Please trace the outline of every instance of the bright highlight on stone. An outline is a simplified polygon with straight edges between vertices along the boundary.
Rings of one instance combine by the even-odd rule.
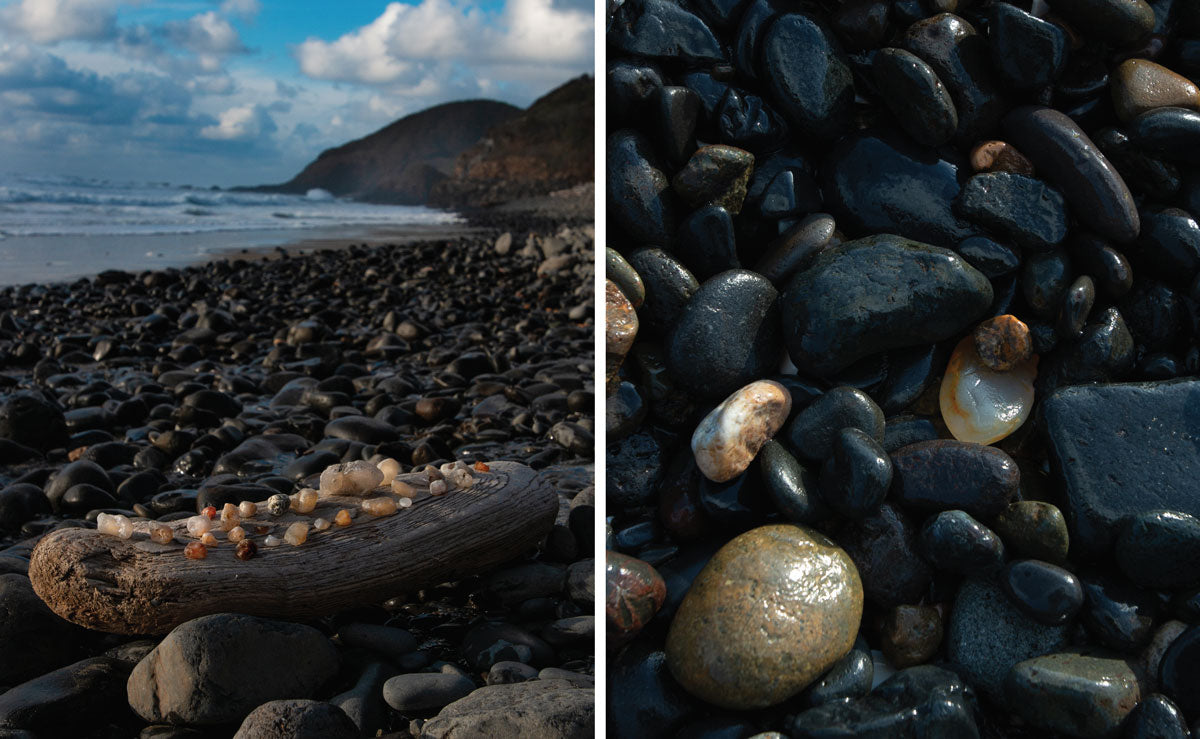
[[[134,530],[132,522],[125,515],[100,513],[97,518],[97,528],[100,533],[118,537],[126,540],[131,538]]]
[[[265,547],[275,547],[279,546],[283,542],[280,538],[273,535],[268,535],[263,542]]]
[[[186,524],[188,534],[193,537],[198,538],[209,531],[212,527],[212,520],[204,515],[196,515],[188,518]]]
[[[384,477],[384,473],[379,467],[363,459],[347,463],[330,466],[320,475],[320,492],[325,495],[362,495],[373,490],[382,484]]]
[[[790,394],[781,384],[768,380],[754,382],[734,392],[703,419],[693,434],[691,445],[698,467],[705,476],[715,482],[724,482],[735,478],[747,469],[764,443],[773,437],[786,420],[791,408]]]
[[[380,484],[385,486],[391,484],[400,471],[400,464],[395,459],[387,458],[380,461],[377,466],[384,476]]]
[[[991,444],[1008,436],[1021,426],[1031,412],[1034,398],[1034,382],[1037,372],[1038,357],[1034,355],[1017,363],[1008,371],[998,372],[990,368],[979,356],[973,336],[966,336],[955,348],[942,381],[939,397],[942,416],[952,435],[960,441]]]

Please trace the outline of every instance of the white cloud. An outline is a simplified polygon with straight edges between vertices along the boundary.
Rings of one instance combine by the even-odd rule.
[[[50,43],[71,39],[93,40],[112,37],[116,32],[116,10],[117,0],[21,0],[0,10],[0,24],[24,32],[30,39],[42,43]]]
[[[245,19],[251,19],[257,16],[261,9],[259,0],[224,0],[220,7],[221,12],[225,14],[239,17]]]
[[[164,24],[164,32],[170,41],[199,55],[221,56],[247,52],[247,48],[243,44],[238,33],[228,21],[221,17],[213,10],[189,18],[185,21],[174,21]]]
[[[218,124],[204,127],[200,131],[200,136],[210,140],[241,141],[252,140],[276,130],[276,125],[268,112],[262,105],[249,104],[228,109],[220,114]]]

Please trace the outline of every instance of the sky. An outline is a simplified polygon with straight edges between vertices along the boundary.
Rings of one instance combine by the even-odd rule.
[[[223,186],[286,181],[324,149],[363,136],[401,117],[450,100],[497,98],[523,107],[568,79],[594,70],[593,0],[407,0],[403,3],[347,0],[0,0],[0,172],[27,175],[67,175],[124,181]]]

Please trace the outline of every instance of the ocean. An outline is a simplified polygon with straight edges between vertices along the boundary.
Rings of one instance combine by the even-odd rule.
[[[414,206],[374,205],[335,198],[323,190],[312,190],[305,196],[211,190],[163,183],[125,182],[75,177],[0,174],[0,285],[65,281],[111,269],[138,271],[199,263],[220,256],[239,256],[283,247],[292,252],[363,242],[401,241],[460,231],[465,225],[455,213]]]

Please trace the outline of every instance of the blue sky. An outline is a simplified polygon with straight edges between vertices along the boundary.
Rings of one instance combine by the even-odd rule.
[[[495,98],[524,106],[567,79],[593,70],[593,3],[578,0],[411,0],[390,3],[355,0],[0,0],[0,171],[223,186],[285,181],[323,149],[365,135],[400,117],[446,101],[479,97]]]

